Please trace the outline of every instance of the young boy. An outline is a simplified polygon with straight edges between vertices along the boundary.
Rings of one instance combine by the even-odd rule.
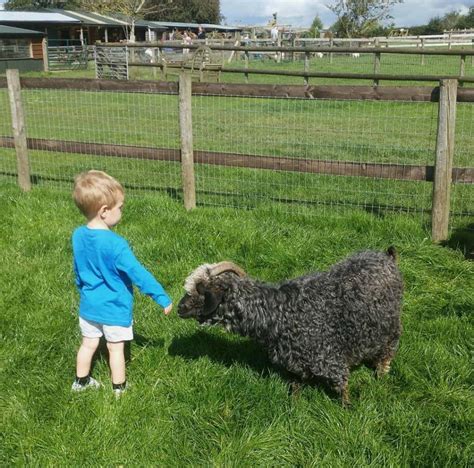
[[[76,283],[80,293],[79,321],[83,339],[77,355],[76,378],[72,386],[72,391],[80,391],[90,387],[100,387],[99,383],[90,376],[92,358],[99,345],[100,337],[105,336],[109,353],[113,389],[117,397],[126,389],[124,342],[133,339],[132,320],[133,294],[133,283],[144,293],[152,297],[155,302],[163,308],[166,315],[171,312],[172,302],[161,285],[155,279],[136,259],[126,240],[111,230],[121,219],[124,200],[124,189],[118,181],[104,172],[92,170],[77,176],[75,180],[73,198],[77,206],[87,219],[87,224],[76,229],[72,237]]]

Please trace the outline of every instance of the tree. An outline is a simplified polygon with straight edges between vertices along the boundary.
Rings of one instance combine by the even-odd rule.
[[[174,8],[159,12],[151,12],[146,15],[146,19],[150,20],[161,21],[187,22],[200,23],[212,23],[219,24],[222,19],[220,11],[220,0],[173,0]]]
[[[311,37],[318,37],[320,32],[323,28],[323,24],[321,18],[317,15],[316,15],[311,25],[310,30]]]
[[[467,15],[461,17],[461,18],[457,26],[458,28],[465,29],[469,29],[474,28],[474,7],[470,7],[470,9]]]
[[[333,2],[327,6],[338,18],[332,29],[342,37],[355,37],[366,36],[378,28],[384,20],[391,19],[390,10],[392,6],[399,3],[403,3],[403,0],[333,0]]]
[[[173,0],[156,0],[152,1],[148,0],[80,0],[80,7],[85,10],[105,14],[118,14],[123,16],[130,21],[130,25],[125,26],[125,34],[127,39],[131,41],[135,41],[135,25],[138,20],[145,18],[146,15],[154,13],[161,14],[166,11],[174,8]]]
[[[461,21],[463,17],[460,12],[453,10],[453,11],[446,13],[442,20],[443,25],[444,29],[450,31],[448,30],[456,29],[456,28]]]
[[[37,9],[49,8],[64,9],[77,7],[79,2],[76,0],[8,0],[5,4],[5,9],[8,10]]]

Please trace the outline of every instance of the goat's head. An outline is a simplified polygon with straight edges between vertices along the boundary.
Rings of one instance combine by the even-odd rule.
[[[247,276],[243,270],[232,262],[226,261],[214,264],[205,264],[200,266],[186,278],[184,287],[187,292],[180,301],[178,305],[178,315],[182,318],[195,318],[200,324],[212,324],[220,321],[217,312],[219,306],[223,300],[226,292],[230,285],[229,279],[229,275],[240,277]]]

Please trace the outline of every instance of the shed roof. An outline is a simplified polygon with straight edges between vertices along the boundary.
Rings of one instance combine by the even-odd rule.
[[[161,26],[170,29],[178,28],[181,29],[196,29],[200,26],[207,30],[237,31],[244,29],[241,27],[227,26],[212,24],[193,23],[179,22],[170,22],[150,21],[147,22],[157,26]]]
[[[76,10],[44,9],[40,11],[0,11],[0,24],[15,23],[38,23],[42,25],[47,24],[78,24],[92,26],[125,26],[130,24],[130,20],[119,14],[107,15]],[[200,26],[207,30],[228,31],[238,31],[243,29],[241,27],[225,26],[213,24],[206,24],[179,22],[166,22],[139,20],[135,22],[137,27],[143,27],[163,31],[177,28],[182,29],[196,29]]]
[[[6,11],[0,10],[0,24],[13,23],[57,23],[80,24],[79,20],[63,14],[55,12],[21,11]]]
[[[26,29],[13,27],[0,24],[0,37],[25,37],[40,36],[44,36],[46,33]]]

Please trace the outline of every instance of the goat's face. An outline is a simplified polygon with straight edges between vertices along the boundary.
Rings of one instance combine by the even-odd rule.
[[[223,319],[223,314],[219,307],[225,298],[225,294],[233,278],[245,276],[245,272],[235,265],[229,262],[221,262],[221,263],[210,265],[206,264],[199,267],[186,279],[185,284],[186,293],[180,301],[178,305],[178,315],[182,318],[193,318],[202,324],[210,324],[222,323]]]
[[[218,309],[223,299],[225,291],[219,285],[211,284],[205,284],[203,282],[196,284],[195,293],[186,293],[180,301],[178,305],[178,314],[182,319],[193,318],[202,324],[214,324],[220,322],[221,318]]]

